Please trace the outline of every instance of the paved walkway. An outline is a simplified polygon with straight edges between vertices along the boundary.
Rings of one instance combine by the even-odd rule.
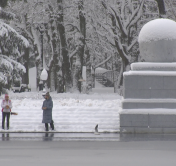
[[[175,154],[176,152],[176,144],[174,140],[162,140],[162,135],[159,140],[152,140],[154,141],[144,139],[143,141],[105,141],[51,141],[51,139],[46,140],[46,139],[34,141],[31,141],[31,139],[26,139],[23,142],[22,139],[14,140],[10,137],[10,141],[0,141],[0,161],[1,165],[10,166],[14,165],[23,166],[46,166],[50,165],[55,166],[93,166],[153,166],[175,166],[176,160]]]
[[[21,132],[23,133],[11,132],[4,132],[0,133],[0,140],[29,140],[34,141],[38,140],[55,141],[106,141],[125,142],[142,142],[149,141],[147,142],[160,141],[176,141],[176,134],[130,134],[110,133],[100,133],[99,135],[92,133],[63,133],[47,132],[29,133]]]

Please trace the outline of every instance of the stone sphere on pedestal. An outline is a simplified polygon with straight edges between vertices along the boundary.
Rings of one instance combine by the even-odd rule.
[[[141,58],[146,62],[176,62],[176,22],[168,19],[156,19],[154,20],[153,20],[144,25],[140,32],[138,40],[139,44]]]

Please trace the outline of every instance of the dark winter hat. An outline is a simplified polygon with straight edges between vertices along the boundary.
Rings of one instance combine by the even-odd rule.
[[[49,92],[48,92],[44,95],[46,96],[50,96]]]

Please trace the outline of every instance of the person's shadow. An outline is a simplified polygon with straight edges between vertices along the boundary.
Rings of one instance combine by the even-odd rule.
[[[2,133],[2,141],[9,141],[10,139],[9,133]]]

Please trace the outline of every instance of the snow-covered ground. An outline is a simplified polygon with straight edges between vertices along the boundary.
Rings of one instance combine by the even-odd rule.
[[[100,125],[99,126],[99,132],[114,132],[119,131],[119,113],[118,113],[121,100],[121,97],[113,93],[113,88],[95,88],[91,94],[76,94],[70,93],[58,94],[54,92],[50,93],[53,100],[54,107],[53,108],[53,118],[55,126],[55,132],[93,132],[96,124]],[[42,124],[42,112],[41,108],[43,101],[42,92],[31,92],[17,93],[9,92],[10,99],[12,100],[13,106],[12,112],[18,112],[17,116],[11,114],[10,123],[10,127],[9,131],[14,132],[18,131],[29,132],[39,132],[44,131],[44,124]],[[0,95],[0,102],[5,97]],[[3,130],[0,129],[0,131],[5,131]]]

